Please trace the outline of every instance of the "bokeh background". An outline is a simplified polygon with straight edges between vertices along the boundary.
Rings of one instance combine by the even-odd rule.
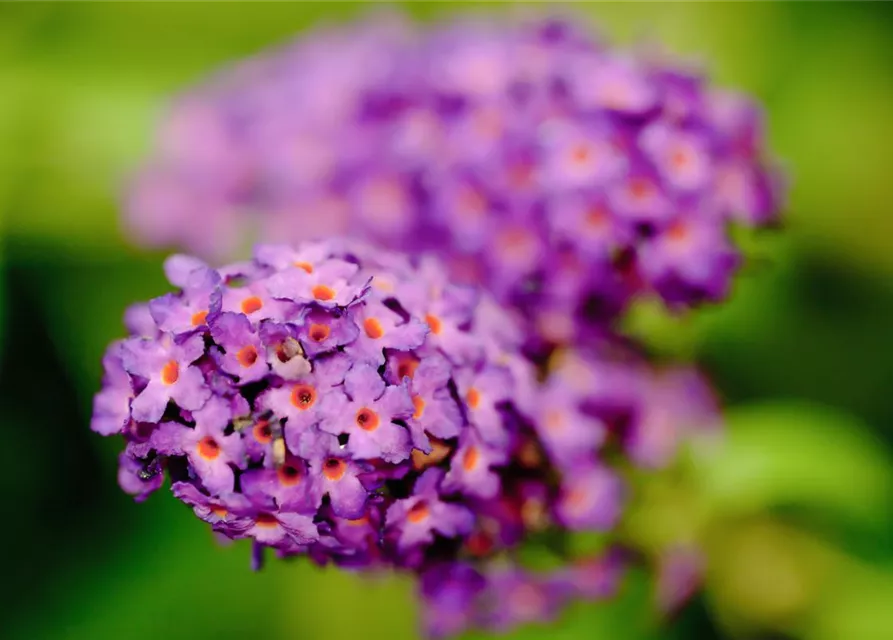
[[[726,442],[713,459],[673,470],[647,484],[628,528],[645,539],[686,535],[703,545],[709,560],[704,594],[670,621],[649,613],[653,587],[644,573],[631,575],[616,603],[575,608],[554,627],[525,629],[517,637],[642,639],[649,638],[737,638],[827,640],[889,640],[893,635],[893,123],[893,11],[883,3],[861,4],[574,4],[616,44],[658,38],[670,51],[705,61],[717,82],[752,92],[767,105],[771,142],[794,181],[784,229],[748,240],[749,263],[730,304],[677,319],[641,307],[628,326],[664,356],[700,361],[713,376],[729,412]],[[0,5],[0,390],[3,597],[0,601],[0,634],[5,638],[310,638],[415,637],[416,622],[410,584],[396,578],[362,579],[297,563],[272,563],[262,574],[251,573],[246,545],[218,546],[187,509],[161,492],[138,506],[116,488],[116,443],[88,432],[91,396],[98,386],[103,346],[124,332],[119,319],[126,304],[165,292],[160,254],[129,246],[118,226],[116,201],[124,177],[148,148],[153,124],[167,97],[227,61],[261,50],[319,22],[347,19],[368,11],[370,6],[343,4],[8,3]],[[403,7],[421,20],[442,19],[461,6],[417,3]],[[492,12],[511,10],[504,4],[482,8]]]

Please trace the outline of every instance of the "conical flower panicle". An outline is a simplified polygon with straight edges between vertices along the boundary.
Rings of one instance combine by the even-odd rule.
[[[134,182],[127,215],[141,242],[181,245],[204,255],[230,256],[247,229],[265,239],[300,241],[308,237],[357,236],[409,254],[437,252],[455,279],[483,284],[501,304],[517,307],[539,346],[585,342],[622,314],[634,296],[655,294],[675,308],[724,299],[742,259],[726,233],[731,222],[757,227],[775,222],[783,192],[779,174],[766,159],[760,110],[745,97],[713,88],[701,75],[678,65],[610,48],[566,22],[546,21],[509,25],[467,20],[420,33],[400,22],[382,22],[315,33],[230,71],[180,97],[162,124],[157,153]]]

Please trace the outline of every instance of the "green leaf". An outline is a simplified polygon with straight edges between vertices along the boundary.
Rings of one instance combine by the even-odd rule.
[[[868,526],[884,526],[889,520],[893,503],[893,466],[890,455],[859,421],[829,408],[802,403],[780,401],[742,407],[728,412],[728,441],[718,456],[704,461],[701,468],[703,487],[714,510],[734,515],[758,512],[775,506],[798,505],[827,512]]]

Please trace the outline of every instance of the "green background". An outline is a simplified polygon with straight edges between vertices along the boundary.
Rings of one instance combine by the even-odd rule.
[[[577,608],[552,628],[524,630],[523,637],[632,639],[725,637],[878,640],[893,638],[893,400],[893,143],[893,15],[885,4],[637,4],[575,4],[575,10],[594,16],[610,41],[658,38],[670,51],[703,59],[718,83],[750,91],[767,105],[771,142],[794,182],[783,232],[747,238],[749,260],[730,304],[678,319],[640,308],[628,326],[666,357],[699,360],[714,377],[728,409],[728,435],[717,455],[655,479],[643,488],[629,531],[651,541],[687,535],[704,545],[710,561],[705,594],[674,620],[662,622],[649,613],[650,585],[643,575],[632,575],[617,603]],[[410,584],[390,578],[362,579],[297,563],[273,563],[261,574],[250,573],[246,546],[219,547],[186,509],[162,493],[137,506],[116,488],[116,443],[88,432],[91,395],[98,387],[102,348],[124,330],[119,321],[125,304],[165,292],[158,254],[129,246],[119,231],[116,202],[122,179],[148,148],[152,125],[166,97],[231,59],[251,54],[314,24],[354,16],[369,8],[347,4],[181,4],[0,4],[0,401],[3,435],[0,471],[4,491],[3,564],[0,634],[5,638],[302,638],[413,637],[416,625]],[[407,10],[425,20],[446,17],[456,6],[413,3]]]

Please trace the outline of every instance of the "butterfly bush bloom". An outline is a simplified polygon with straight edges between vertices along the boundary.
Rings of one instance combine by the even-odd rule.
[[[588,403],[587,384],[600,400],[617,400],[621,377],[603,376],[600,387],[574,370],[569,360],[555,368],[545,386],[537,383],[534,367],[520,352],[523,334],[510,317],[478,289],[449,283],[446,274],[429,259],[407,259],[352,241],[327,241],[300,245],[259,245],[250,261],[214,269],[197,260],[174,255],[164,266],[175,291],[127,311],[129,337],[111,344],[105,357],[103,389],[96,395],[93,429],[103,435],[122,435],[119,481],[124,490],[141,500],[170,480],[173,494],[222,537],[252,540],[258,560],[266,548],[281,556],[306,556],[318,563],[357,568],[395,568],[419,575],[433,636],[476,625],[496,629],[554,616],[573,597],[603,597],[620,578],[613,562],[595,565],[584,559],[555,574],[533,574],[504,560],[533,534],[548,531],[559,537],[579,532],[612,533],[620,517],[626,490],[602,448],[611,441],[611,411]],[[579,364],[590,375],[603,375],[596,363]],[[505,598],[512,606],[503,609],[493,604]]]
[[[143,242],[179,245],[208,256],[231,256],[247,229],[263,238],[298,240],[315,236],[356,235],[407,253],[439,253],[456,279],[484,284],[501,304],[520,309],[539,347],[586,341],[595,330],[616,318],[636,295],[657,295],[674,308],[724,299],[742,259],[727,234],[733,222],[757,228],[776,221],[782,194],[780,174],[766,158],[760,109],[745,97],[712,87],[698,71],[657,58],[613,49],[566,22],[553,20],[509,25],[466,20],[421,34],[397,20],[320,32],[244,64],[181,96],[162,123],[157,150],[130,190],[128,220]],[[315,281],[303,278],[308,294]]]
[[[129,309],[124,320],[131,336],[110,346],[91,426],[102,435],[124,435],[118,482],[140,501],[171,479],[173,493],[223,537],[252,539],[258,563],[264,549],[352,568],[395,567],[418,575],[427,632],[438,637],[478,626],[498,631],[552,617],[571,599],[611,597],[632,554],[612,548],[599,557],[571,558],[556,572],[531,572],[512,561],[519,546],[544,533],[551,541],[595,533],[612,541],[629,492],[617,467],[667,467],[687,442],[717,432],[717,402],[704,378],[690,368],[657,368],[617,340],[618,321],[635,298],[654,295],[676,310],[726,298],[742,257],[728,235],[734,226],[763,227],[776,223],[783,193],[779,172],[767,157],[759,107],[741,95],[715,89],[699,72],[650,55],[612,50],[568,22],[549,20],[511,25],[466,20],[422,33],[397,19],[322,31],[228,70],[175,101],[161,125],[156,152],[132,183],[126,206],[128,223],[142,243],[183,246],[206,260],[229,260],[248,247],[245,238],[305,244],[259,244],[248,261],[213,269],[197,258],[174,256],[164,266],[175,292]],[[674,609],[698,585],[700,566],[668,551],[661,568],[660,609]]]

